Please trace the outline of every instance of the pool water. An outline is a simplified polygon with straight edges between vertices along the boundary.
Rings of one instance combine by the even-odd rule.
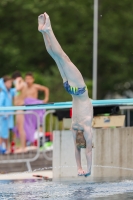
[[[125,199],[133,199],[133,180],[128,180],[113,182],[90,182],[88,179],[88,182],[82,182],[78,181],[70,182],[51,182],[53,181],[46,182],[43,180],[25,180],[9,181],[5,180],[7,181],[0,181],[0,200],[16,200],[14,199],[21,200],[41,200],[45,199],[50,200],[86,200],[91,199],[89,200],[99,199],[97,200],[106,199],[111,200],[120,199],[124,200]]]

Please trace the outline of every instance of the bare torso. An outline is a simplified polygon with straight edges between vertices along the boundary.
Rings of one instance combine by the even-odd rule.
[[[91,102],[88,96],[87,92],[85,93],[83,94],[85,95],[79,96],[73,96],[73,104],[72,111],[73,109],[72,120],[72,128],[77,129],[77,128],[82,130],[84,126],[85,122],[86,123],[90,126],[91,126],[93,115],[93,107]]]
[[[33,86],[27,87],[26,94],[26,98],[33,98],[38,99],[38,89],[36,84],[31,85]]]

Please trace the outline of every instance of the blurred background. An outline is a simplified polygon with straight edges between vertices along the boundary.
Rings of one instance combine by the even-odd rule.
[[[49,88],[50,94],[49,102],[56,102],[71,101],[71,97],[64,89],[61,77],[54,61],[49,55],[46,50],[42,36],[38,31],[38,16],[46,11],[50,17],[53,30],[59,42],[66,53],[81,72],[88,87],[89,96],[93,99],[93,84],[96,80],[93,80],[93,47],[94,9],[94,0],[72,0],[68,1],[64,0],[50,0],[0,0],[0,79],[5,75],[11,75],[14,71],[19,70],[25,78],[26,72],[32,72],[35,78],[35,82]],[[97,99],[133,98],[133,44],[132,21],[133,1],[131,0],[116,1],[98,0],[98,21],[97,70]],[[32,132],[36,137],[34,142],[32,141],[26,140],[26,145],[31,147],[32,145],[37,146],[40,150],[42,153],[45,137],[45,142],[50,142],[51,147],[50,158],[44,154],[43,159],[45,157],[44,166],[52,166],[52,153],[53,147],[51,144],[53,140],[52,130],[65,130],[63,123],[59,118],[60,113],[56,113],[54,112],[43,114],[41,127],[39,123]],[[30,170],[29,162],[35,158],[37,151],[37,147],[34,152],[16,157],[11,154],[6,161],[6,155],[2,152],[0,156],[1,163],[8,163],[8,159],[12,162],[19,162],[18,158],[23,162],[23,158],[30,159],[26,161],[28,170]],[[21,141],[17,141],[15,134],[11,131],[10,135],[11,151],[13,155],[14,151],[15,145],[19,147]],[[127,112],[128,124],[126,121],[125,125],[129,126],[133,126],[133,112],[129,110]],[[40,162],[40,166],[38,164],[32,165],[32,170],[41,166],[42,166],[42,157],[38,155]],[[23,171],[24,167],[20,170],[20,164],[17,169],[10,165],[13,171]],[[70,111],[64,114],[66,118],[70,118]],[[39,99],[43,98],[44,94],[40,93],[39,95]],[[39,132],[39,138],[35,131]],[[36,124],[32,121],[31,126]],[[50,114],[46,120],[46,115]],[[39,143],[43,143],[39,147]],[[5,169],[4,164],[2,169]],[[31,129],[28,131],[31,133]]]
[[[50,101],[67,101],[71,100],[71,96],[64,91],[61,78],[54,61],[48,54],[43,43],[43,39],[37,28],[38,24],[37,17],[42,13],[46,12],[49,14],[54,32],[63,49],[77,67],[81,72],[88,86],[90,98],[92,95],[92,71],[93,49],[93,8],[94,0],[73,0],[69,1],[65,0],[52,1],[44,0],[1,0],[0,3],[0,78],[6,74],[12,74],[13,71],[20,70],[24,74],[30,71],[34,72],[36,82],[49,87],[50,91]],[[133,97],[133,80],[132,76],[133,72],[133,45],[132,20],[133,0],[113,1],[99,0],[98,13],[98,88],[97,99],[110,98],[116,98]]]

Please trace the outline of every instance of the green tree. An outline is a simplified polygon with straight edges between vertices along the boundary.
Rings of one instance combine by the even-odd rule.
[[[0,75],[4,75],[7,71],[11,72],[16,69],[23,71],[30,70],[34,70],[39,72],[44,73],[48,70],[49,71],[54,62],[51,57],[47,53],[43,44],[43,39],[41,35],[37,30],[37,18],[39,14],[45,11],[50,15],[51,20],[53,29],[61,45],[65,51],[70,57],[75,64],[81,71],[83,74],[89,78],[91,78],[91,74],[92,48],[92,18],[93,14],[92,5],[93,1],[84,0],[84,4],[80,0],[74,1],[58,0],[58,2],[53,0],[49,2],[48,0],[43,1],[35,0],[34,1],[30,0],[0,0],[0,25],[1,29],[0,34],[0,66],[1,68]]]
[[[64,93],[64,90],[60,76],[54,61],[47,53],[44,45],[42,35],[38,32],[37,28],[38,24],[37,19],[38,15],[46,11],[49,15],[51,19],[52,25],[54,32],[62,47],[87,80],[91,79],[92,69],[92,29],[93,23],[92,19],[93,15],[93,1],[84,0],[84,3],[79,0],[73,1],[61,0],[55,1],[53,0],[49,2],[48,0],[41,1],[37,0],[0,0],[0,25],[1,29],[0,34],[0,77],[8,73],[11,73],[15,70],[19,70],[23,72],[31,71],[35,73],[36,79],[37,82],[46,85],[50,88],[51,93],[50,98],[51,101],[58,101],[69,100],[72,98],[66,93]]]
[[[92,76],[93,29],[93,0],[72,0],[70,1],[66,0],[50,1],[46,0],[42,1],[38,0],[1,0],[0,3],[0,66],[0,77],[17,69],[23,72],[32,71],[39,77],[43,77],[48,80],[47,83],[54,95],[51,97],[51,101],[60,99],[63,92],[63,87],[55,93],[55,86],[52,82],[52,80],[58,82],[62,85],[61,78],[55,72],[57,69],[53,72],[53,67],[55,64],[52,58],[47,53],[44,45],[42,35],[37,30],[37,18],[40,13],[47,12],[51,18],[52,26],[56,36],[65,52],[66,52],[72,61],[78,68],[87,82],[91,80]],[[133,57],[132,44],[133,39],[132,28],[132,14],[133,0],[113,1],[99,0],[99,19],[98,52],[98,98],[103,98],[109,92],[113,92],[118,90],[118,83],[122,84],[128,81],[132,82],[133,67],[132,69]],[[70,97],[63,95],[62,99],[66,100]],[[55,80],[57,76],[59,80]]]
[[[119,83],[123,84],[128,81],[132,80],[133,69],[132,64],[133,66],[133,45],[132,22],[132,18],[133,0],[113,1],[100,0],[99,9],[99,27],[98,62],[98,94],[99,98],[103,98],[107,92],[113,92],[118,90],[117,86]]]

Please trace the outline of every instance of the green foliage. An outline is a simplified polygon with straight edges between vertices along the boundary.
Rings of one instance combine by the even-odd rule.
[[[133,1],[131,0],[115,1],[111,1],[101,0],[99,6],[99,44],[98,53],[99,51],[98,58],[98,89],[99,97],[103,97],[108,92],[112,92],[117,91],[117,85],[121,82],[122,84],[131,80],[132,80],[133,69],[132,64],[133,66],[133,45],[132,22],[132,17]]]
[[[85,80],[86,85],[88,89],[88,93],[90,98],[92,98],[92,81],[88,79],[89,80]]]
[[[92,18],[93,10],[91,9],[89,13],[86,7],[91,8],[93,1],[84,0],[84,5],[80,0],[74,1],[58,0],[58,2],[53,0],[49,2],[48,0],[41,1],[37,0],[16,0],[0,0],[0,27],[2,27],[0,33],[0,66],[1,68],[0,75],[4,75],[7,71],[11,72],[16,69],[23,71],[29,70],[36,71],[43,73],[49,70],[54,63],[54,62],[47,52],[46,52],[42,36],[37,29],[38,24],[37,19],[38,15],[46,11],[49,15],[51,19],[53,29],[57,38],[61,44],[66,53],[70,56],[72,60],[81,71],[83,75],[86,73],[88,77],[91,77],[91,73],[89,73],[88,68],[91,72],[91,56],[90,56],[92,49]]]
[[[64,101],[72,99],[69,94],[65,93],[59,73],[52,58],[47,54],[44,44],[42,36],[37,30],[37,16],[46,11],[50,16],[54,32],[62,47],[81,72],[88,83],[90,98],[92,93],[92,81],[88,82],[92,77],[92,63],[93,41],[93,0],[70,0],[72,1],[64,0],[52,1],[44,0],[45,1],[37,0],[1,0],[0,3],[0,66],[0,76],[11,73],[17,69],[23,72],[32,71],[35,73],[36,81],[50,87],[50,101]],[[133,59],[133,55],[132,46],[133,42],[132,25],[132,15],[133,1],[131,0],[115,1],[99,0],[99,24],[98,47],[98,97],[103,98],[107,92],[112,92],[117,91],[117,86],[120,81],[121,84],[132,80],[133,68],[132,69]]]
[[[38,15],[46,11],[49,15],[51,19],[52,26],[56,36],[64,50],[86,78],[91,78],[92,47],[92,26],[93,8],[92,10],[93,1],[84,0],[84,4],[81,0],[73,1],[60,0],[56,1],[53,0],[49,2],[48,0],[41,1],[39,0],[16,0],[0,0],[0,25],[1,29],[0,34],[0,77],[8,73],[12,73],[16,69],[21,71],[24,73],[28,71],[33,71],[36,79],[36,82],[49,87],[50,89],[50,101],[64,101],[71,100],[71,96],[65,92],[63,86],[61,78],[56,66],[53,60],[46,51],[43,40],[42,35],[38,32],[37,28],[38,24],[37,19]]]
[[[45,72],[45,74],[34,73],[36,83],[42,84],[43,85],[48,86],[48,87],[50,91],[50,100],[48,101],[52,102],[55,101],[53,102],[64,101],[71,101],[71,97],[65,90],[63,86],[63,82],[58,70],[56,66],[52,66],[50,72],[49,71]]]

